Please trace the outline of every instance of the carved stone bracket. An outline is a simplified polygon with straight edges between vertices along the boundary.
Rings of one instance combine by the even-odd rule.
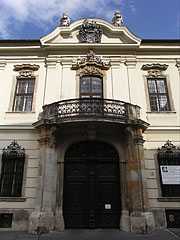
[[[41,148],[48,147],[53,148],[53,147],[56,143],[55,137],[55,133],[57,128],[56,126],[52,126],[48,127],[45,128],[44,126],[41,130],[41,132],[39,141]]]
[[[86,43],[99,43],[101,42],[102,30],[101,26],[97,25],[95,21],[89,21],[87,18],[83,23],[79,30],[80,41]]]
[[[161,64],[157,63],[159,64],[147,64],[143,65],[141,69],[145,71],[148,71],[148,77],[165,77],[165,74],[162,72],[165,71],[168,67],[169,66],[165,64]]]
[[[101,58],[102,57],[97,57],[93,51],[94,50],[89,50],[86,57],[84,58],[80,58],[79,56],[76,62],[72,64],[72,70],[78,70],[78,75],[98,75],[103,76],[103,70],[108,70],[110,66],[110,63],[108,62],[103,62]]]
[[[27,64],[23,64],[21,65],[15,65],[14,67],[14,71],[20,72],[19,73],[19,77],[22,78],[30,78],[34,76],[34,72],[38,70],[40,67],[39,65],[33,64],[35,65]]]

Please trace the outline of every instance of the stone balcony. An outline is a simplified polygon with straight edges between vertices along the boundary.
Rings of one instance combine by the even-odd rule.
[[[129,103],[117,100],[97,98],[81,98],[77,99],[71,99],[59,101],[51,104],[44,105],[43,108],[42,120],[48,121],[49,123],[58,124],[66,122],[89,121],[115,122],[125,124],[137,124],[144,121],[140,121],[140,107]]]

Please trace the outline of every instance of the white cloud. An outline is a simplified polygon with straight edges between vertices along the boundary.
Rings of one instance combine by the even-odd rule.
[[[43,29],[47,29],[51,25],[57,26],[60,22],[54,22],[54,19],[60,18],[63,12],[68,12],[69,16],[74,21],[82,17],[82,16],[103,18],[111,21],[115,12],[118,8],[121,12],[125,7],[129,7],[132,12],[135,12],[135,6],[133,1],[131,0],[130,4],[126,5],[127,1],[123,0],[61,0],[13,0],[0,0],[0,7],[1,5],[0,14],[0,38],[7,38],[12,36],[12,29],[20,30],[21,27],[25,24],[30,23]]]

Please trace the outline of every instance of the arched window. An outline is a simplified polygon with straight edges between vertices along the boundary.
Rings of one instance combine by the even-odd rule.
[[[0,181],[0,196],[3,197],[20,197],[21,195],[23,176],[24,169],[25,155],[25,150],[20,147],[15,140],[7,147],[7,149],[3,149],[2,160],[1,174]]]
[[[80,98],[102,98],[103,96],[103,83],[102,78],[101,78],[98,76],[82,76],[80,80]]]

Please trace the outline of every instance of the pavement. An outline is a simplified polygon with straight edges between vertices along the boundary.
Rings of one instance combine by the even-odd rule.
[[[48,234],[44,234],[39,236],[30,234],[26,232],[0,232],[0,240],[176,240],[180,239],[180,229],[165,229],[157,230],[151,234],[146,235],[136,234],[132,233],[122,232],[119,230],[106,229],[88,230],[80,230],[76,229],[76,230],[69,229],[62,232],[53,232]]]

